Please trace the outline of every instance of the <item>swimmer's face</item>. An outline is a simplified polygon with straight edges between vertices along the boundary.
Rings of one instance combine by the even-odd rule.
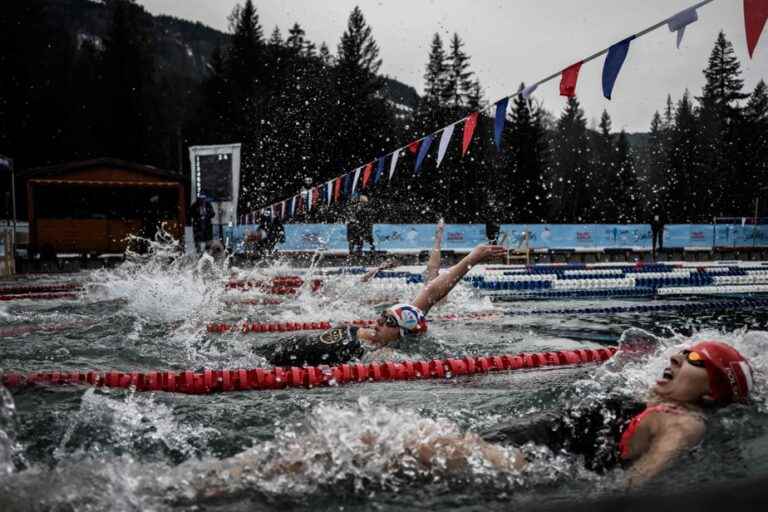
[[[377,324],[374,327],[376,339],[379,343],[390,343],[395,341],[400,338],[400,329],[395,318],[390,313],[386,312],[377,320]]]
[[[674,355],[670,359],[670,366],[665,369],[661,378],[652,389],[659,397],[683,403],[695,403],[709,396],[709,378],[705,368],[691,363],[688,358],[688,350]]]

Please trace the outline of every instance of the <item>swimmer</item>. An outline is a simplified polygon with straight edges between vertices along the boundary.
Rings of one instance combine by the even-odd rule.
[[[734,403],[748,403],[753,384],[751,367],[746,359],[730,345],[716,341],[703,341],[670,357],[670,365],[651,389],[645,402],[626,397],[614,397],[598,404],[568,408],[561,412],[540,414],[533,420],[525,418],[501,426],[481,436],[462,440],[460,444],[473,443],[499,469],[518,469],[527,463],[520,453],[512,459],[502,457],[503,453],[497,443],[519,445],[529,442],[546,445],[554,451],[564,450],[572,454],[582,456],[588,469],[601,473],[618,466],[627,468],[627,487],[636,488],[658,475],[684,454],[697,446],[702,440],[706,431],[707,412]],[[431,447],[421,448],[428,454]]]
[[[497,257],[504,254],[505,249],[499,246],[479,245],[458,263],[430,281],[419,293],[412,304],[403,303],[394,305],[383,312],[374,328],[361,328],[350,326],[335,327],[318,335],[302,334],[255,347],[254,350],[268,360],[270,364],[277,366],[328,365],[342,364],[366,354],[384,349],[402,339],[416,339],[427,332],[426,316],[431,308],[448,294],[472,267],[487,259]]]
[[[529,462],[519,447],[528,442],[547,446],[555,453],[563,451],[583,458],[585,467],[600,474],[619,466],[626,468],[624,485],[631,489],[640,487],[659,475],[682,456],[696,447],[704,438],[708,413],[734,403],[749,404],[752,382],[752,370],[747,360],[731,346],[718,341],[703,341],[672,356],[669,364],[643,403],[628,397],[614,397],[595,405],[566,406],[554,413],[545,413],[533,420],[526,417],[483,434],[440,428],[436,422],[426,421],[403,433],[401,449],[396,452],[397,458],[381,463],[392,469],[404,463],[415,474],[433,471],[461,475],[468,467],[480,463],[501,472],[516,474],[525,469]],[[275,451],[267,462],[264,450],[254,448],[213,464],[197,485],[202,494],[213,496],[220,494],[224,486],[216,483],[216,476],[224,481],[254,478],[254,471],[259,471],[258,478],[271,479],[308,471],[306,461],[287,450]],[[348,443],[353,463],[365,464],[365,454],[381,454],[387,451],[376,447],[381,443],[392,442],[380,438],[377,431],[366,429]],[[313,452],[316,461],[324,454]]]

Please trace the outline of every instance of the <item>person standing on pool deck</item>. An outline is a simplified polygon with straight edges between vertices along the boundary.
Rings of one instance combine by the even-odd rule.
[[[483,261],[504,254],[505,250],[502,246],[479,245],[458,263],[450,268],[444,273],[431,279],[419,293],[412,304],[397,304],[384,311],[373,328],[361,328],[350,326],[335,327],[320,334],[302,334],[255,347],[254,350],[276,366],[328,365],[342,364],[371,352],[388,347],[401,338],[421,336],[427,332],[426,315],[433,306],[448,294],[471,268]]]

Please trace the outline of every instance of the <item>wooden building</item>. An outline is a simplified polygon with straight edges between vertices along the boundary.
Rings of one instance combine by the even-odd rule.
[[[127,235],[154,232],[153,226],[160,222],[165,222],[165,229],[179,240],[183,235],[186,215],[183,179],[179,174],[149,166],[113,159],[103,158],[26,170],[17,174],[26,184],[30,256],[39,253],[99,254],[124,252],[128,243]]]

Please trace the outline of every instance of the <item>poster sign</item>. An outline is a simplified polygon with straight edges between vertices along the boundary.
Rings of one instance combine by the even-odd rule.
[[[194,146],[189,148],[191,169],[190,205],[194,203],[200,194],[205,194],[213,205],[215,216],[213,220],[214,224],[225,225],[231,223],[236,223],[236,218],[239,194],[240,162],[241,144],[226,144],[222,145]]]

